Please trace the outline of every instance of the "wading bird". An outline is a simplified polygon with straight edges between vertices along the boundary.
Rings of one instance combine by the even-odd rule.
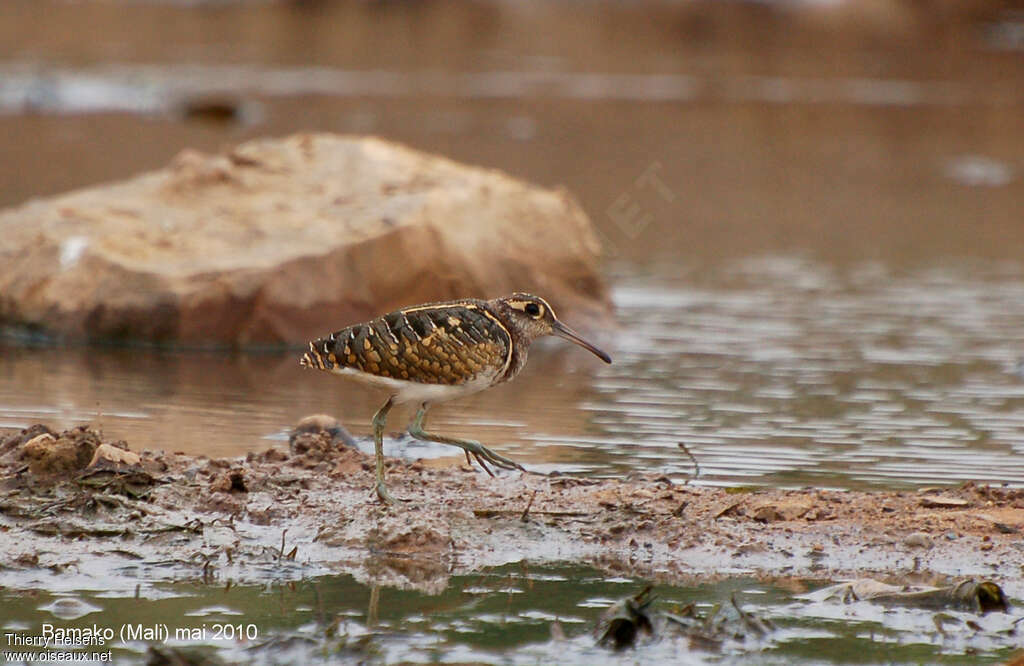
[[[372,419],[376,457],[375,493],[383,502],[396,503],[385,487],[383,467],[383,431],[388,413],[395,404],[418,402],[420,406],[408,431],[414,438],[452,445],[463,449],[469,462],[471,456],[491,475],[488,462],[500,468],[523,470],[522,466],[475,441],[443,436],[427,432],[422,423],[431,404],[467,395],[512,380],[526,364],[530,344],[538,337],[556,335],[580,345],[607,363],[612,363],[610,357],[557,319],[550,305],[543,298],[523,293],[486,301],[471,299],[426,304],[400,309],[365,323],[353,325],[311,342],[308,351],[301,357],[301,365],[347,376],[390,392],[390,396]]]

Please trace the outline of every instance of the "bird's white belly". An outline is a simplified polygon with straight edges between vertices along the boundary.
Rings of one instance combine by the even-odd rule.
[[[457,385],[431,384],[378,376],[350,368],[345,367],[332,369],[332,373],[351,378],[365,384],[380,388],[394,395],[394,405],[412,402],[442,402],[481,391],[491,386],[494,375],[480,374],[471,381]]]

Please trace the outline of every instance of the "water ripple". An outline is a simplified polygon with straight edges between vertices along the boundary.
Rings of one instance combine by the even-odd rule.
[[[683,441],[698,458],[706,482],[814,484],[824,479],[847,478],[849,484],[923,484],[971,480],[1024,485],[1024,381],[1009,371],[1024,352],[1024,282],[1001,267],[997,276],[978,275],[975,268],[930,269],[896,276],[879,265],[862,265],[842,273],[800,258],[770,257],[739,262],[725,269],[729,289],[625,282],[615,290],[615,301],[629,327],[630,348],[617,354],[617,367],[594,380],[605,401],[590,401],[587,407],[610,436],[643,433],[646,445],[668,450]],[[690,463],[682,456],[665,457],[660,469],[682,473]],[[673,390],[665,392],[661,377],[669,380]]]

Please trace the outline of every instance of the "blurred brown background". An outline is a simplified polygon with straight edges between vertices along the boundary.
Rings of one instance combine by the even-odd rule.
[[[860,0],[841,2],[245,2],[65,2],[10,0],[0,3],[0,206],[162,166],[185,146],[213,150],[249,137],[312,130],[377,134],[471,163],[496,167],[543,185],[563,184],[579,197],[604,236],[612,259],[711,260],[754,252],[804,250],[835,259],[872,257],[926,263],[947,256],[1020,257],[1024,240],[1024,16],[1021,5],[1007,2]]]

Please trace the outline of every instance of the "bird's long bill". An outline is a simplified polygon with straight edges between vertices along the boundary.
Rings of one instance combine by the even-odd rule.
[[[606,363],[611,364],[613,359],[606,353],[590,343],[569,327],[557,320],[552,323],[553,334],[568,340],[577,344],[591,352]]]

